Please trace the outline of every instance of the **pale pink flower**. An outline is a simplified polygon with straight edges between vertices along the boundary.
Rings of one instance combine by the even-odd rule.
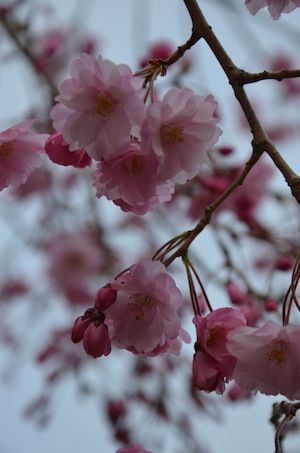
[[[197,335],[197,341],[195,347],[196,352],[194,357],[193,368],[193,385],[197,388],[201,390],[211,391],[215,390],[219,393],[223,393],[225,388],[225,381],[231,378],[236,361],[232,354],[227,350],[226,343],[227,335],[232,331],[238,328],[246,325],[246,319],[240,311],[232,308],[222,308],[209,313],[206,317],[195,316],[193,321],[196,327]]]
[[[300,326],[290,325],[282,327],[272,322],[269,322],[258,328],[244,327],[230,333],[227,338],[227,348],[237,361],[233,376],[237,383],[243,388],[247,390],[258,390],[262,393],[269,395],[274,395],[281,394],[292,400],[300,398]]]
[[[86,231],[80,231],[75,233],[63,232],[54,237],[49,247],[50,269],[50,273],[56,282],[63,284],[69,282],[70,283],[86,279],[90,275],[95,273],[100,267],[103,262],[103,259],[96,244],[91,237]]]
[[[133,352],[150,355],[162,352],[166,352],[165,347],[177,339],[181,332],[178,311],[184,300],[181,293],[161,262],[146,259],[135,265],[111,283],[112,288],[117,291],[117,300],[106,312],[107,318],[112,321],[111,334],[114,343],[120,348],[126,348]]]
[[[255,15],[261,8],[268,7],[268,10],[273,19],[276,20],[280,18],[281,13],[288,13],[294,10],[295,8],[300,6],[300,0],[245,0],[245,4],[251,14]]]
[[[30,131],[29,129],[35,120],[27,120],[12,127],[0,133],[0,190],[1,190],[11,185],[16,186],[24,183],[32,172],[41,165],[41,155],[44,149],[44,144],[49,135],[43,134],[38,134]]]
[[[112,157],[123,143],[128,142],[133,128],[139,126],[143,120],[145,107],[142,100],[143,94],[141,87],[142,83],[141,79],[134,77],[129,67],[125,65],[116,65],[109,60],[103,60],[101,56],[95,57],[91,55],[84,54],[72,63],[70,69],[71,77],[62,83],[60,89],[60,94],[56,99],[60,102],[52,109],[51,116],[55,129],[63,134],[64,139],[70,146],[71,151],[85,148],[88,154],[96,160],[108,159]]]
[[[49,246],[48,254],[49,258],[49,273],[56,286],[64,295],[69,303],[72,305],[80,304],[85,305],[92,302],[92,297],[88,285],[91,277],[97,273],[103,264],[103,258],[98,246],[90,234],[86,231],[79,231],[75,233],[63,232],[54,237]]]
[[[195,94],[192,90],[187,88],[183,89],[173,88],[166,94],[162,100],[153,102],[148,108],[147,115],[142,127],[142,148],[151,150],[158,156],[160,163],[159,174],[162,180],[171,179],[178,183],[184,183],[198,174],[201,164],[207,160],[207,153],[217,141],[221,131],[216,125],[218,119],[216,113],[217,104],[212,96],[203,97]]]
[[[160,203],[170,200],[174,191],[174,183],[171,181],[160,182],[157,175],[158,161],[153,153],[148,154],[141,152],[140,145],[136,142],[132,142],[122,146],[119,150],[117,156],[107,161],[100,162],[95,173],[95,186],[97,190],[97,197],[105,196],[119,206],[125,211],[130,211],[139,214],[144,214],[149,211],[157,208]]]
[[[116,453],[154,453],[147,450],[146,450],[140,445],[136,444],[129,447],[124,447],[117,450]]]
[[[87,166],[91,166],[92,161],[90,157],[84,149],[79,150],[71,152],[68,145],[64,140],[62,134],[58,133],[55,133],[48,138],[45,145],[45,151],[52,162],[65,166],[73,166],[79,168],[83,168]]]

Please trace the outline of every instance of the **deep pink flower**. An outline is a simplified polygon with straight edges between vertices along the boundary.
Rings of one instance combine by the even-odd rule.
[[[117,296],[117,292],[113,289],[112,288],[110,284],[107,284],[107,285],[99,289],[96,296],[95,305],[96,308],[102,311],[105,310],[115,303]]]
[[[103,60],[101,56],[95,57],[91,55],[84,54],[73,62],[70,69],[71,77],[63,82],[60,88],[60,94],[56,99],[60,102],[52,109],[51,116],[55,129],[63,134],[64,139],[70,146],[70,151],[85,148],[88,154],[96,160],[109,159],[115,154],[117,149],[124,143],[128,142],[133,128],[139,126],[143,120],[145,107],[142,100],[143,92],[141,88],[142,82],[139,78],[135,78],[127,65],[116,65],[108,60]]]
[[[150,210],[156,209],[161,202],[169,201],[174,191],[174,183],[170,181],[161,182],[157,176],[158,162],[156,156],[152,153],[145,153],[141,152],[139,143],[132,142],[122,146],[119,150],[117,156],[107,161],[99,162],[95,176],[95,186],[97,190],[97,197],[105,196],[119,206],[125,211],[130,211],[139,214],[144,214]]]
[[[68,144],[67,145],[64,140],[62,134],[59,133],[55,133],[48,138],[45,145],[45,150],[48,156],[52,162],[62,165],[67,166],[75,166],[73,167],[83,168],[91,165],[92,161],[91,159],[84,149],[79,150],[70,152]]]
[[[146,259],[135,265],[111,283],[112,288],[117,291],[117,301],[106,312],[108,319],[112,322],[111,335],[115,344],[119,347],[138,353],[153,355],[161,352],[165,352],[165,346],[171,344],[180,334],[180,319],[177,311],[183,302],[182,294],[161,262]]]
[[[295,8],[300,6],[300,0],[245,0],[245,4],[251,14],[255,15],[260,9],[267,6],[269,12],[273,19],[278,20],[281,14],[282,13],[288,13],[294,10]]]
[[[217,104],[212,96],[203,97],[195,94],[192,90],[187,88],[183,89],[173,88],[166,94],[162,100],[153,102],[148,108],[147,115],[142,127],[142,149],[151,149],[158,156],[160,163],[159,174],[162,180],[172,179],[178,183],[184,183],[198,174],[201,164],[207,160],[207,153],[217,141],[221,131],[216,125],[218,119],[216,115]]]
[[[206,317],[195,316],[193,321],[196,327],[197,335],[197,341],[195,347],[195,351],[193,366],[193,383],[195,387],[202,390],[211,391],[215,390],[222,394],[225,388],[224,384],[232,375],[236,361],[227,349],[226,344],[227,335],[232,331],[238,328],[246,325],[246,319],[240,311],[232,308],[222,308],[209,313]]]
[[[43,134],[38,134],[30,131],[29,129],[35,120],[27,120],[12,127],[0,133],[0,190],[11,185],[16,186],[24,183],[32,172],[41,165],[41,155],[44,149],[44,144],[49,135]]]
[[[281,394],[292,400],[300,398],[300,326],[289,325],[282,327],[272,322],[268,322],[261,327],[257,328],[244,327],[230,333],[227,338],[227,348],[237,361],[233,376],[237,383],[243,388],[247,390],[258,390],[262,393],[269,395],[274,395]]]

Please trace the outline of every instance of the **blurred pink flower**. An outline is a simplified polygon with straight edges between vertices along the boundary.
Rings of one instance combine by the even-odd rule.
[[[133,266],[126,272],[111,282],[111,287],[117,291],[117,302],[106,311],[108,319],[112,321],[111,334],[114,343],[120,348],[125,348],[133,352],[150,355],[154,355],[167,351],[166,346],[171,346],[181,333],[180,322],[178,311],[184,300],[181,293],[161,262],[146,259]]]
[[[35,120],[27,120],[12,127],[0,133],[0,190],[1,190],[11,185],[16,186],[24,183],[32,172],[41,165],[41,155],[44,149],[44,144],[49,135],[43,134],[38,134],[30,131],[29,129]]]
[[[146,450],[141,446],[137,444],[135,444],[130,447],[126,447],[118,449],[116,452],[117,453],[154,453],[147,450]]]
[[[71,77],[62,83],[60,89],[60,94],[56,99],[60,102],[52,108],[51,116],[55,129],[63,134],[64,139],[70,146],[70,152],[84,147],[89,155],[96,160],[109,159],[115,154],[117,149],[124,143],[129,141],[132,128],[140,125],[143,120],[145,107],[142,100],[143,95],[142,80],[133,76],[129,67],[125,65],[116,65],[108,60],[103,60],[101,56],[95,57],[91,55],[83,54],[73,62],[70,68]]]
[[[280,18],[281,13],[288,13],[292,11],[297,7],[300,6],[300,0],[245,0],[245,4],[251,14],[255,15],[260,9],[266,6],[268,7],[268,10],[273,19],[276,20]]]
[[[262,393],[269,395],[274,395],[281,394],[292,400],[300,398],[300,326],[288,325],[282,327],[272,322],[269,322],[258,328],[243,327],[229,334],[227,340],[227,347],[231,354],[236,358],[237,362],[233,375],[233,377],[240,386],[247,390],[258,390]]]
[[[198,174],[201,164],[207,160],[207,153],[217,141],[221,131],[216,125],[218,119],[216,115],[217,104],[212,96],[203,97],[195,94],[192,90],[187,88],[183,89],[173,88],[164,97],[162,101],[155,101],[148,108],[147,115],[142,127],[142,141],[141,145],[143,149],[152,149],[159,159],[160,164],[159,175],[162,180],[171,179],[178,183],[184,183]]]

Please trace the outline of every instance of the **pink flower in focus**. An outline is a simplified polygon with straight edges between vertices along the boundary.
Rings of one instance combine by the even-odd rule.
[[[202,163],[207,160],[207,153],[217,141],[221,131],[216,125],[217,121],[216,110],[217,106],[216,102],[212,96],[203,97],[195,94],[192,90],[187,88],[183,89],[173,88],[164,96],[163,101],[155,101],[148,107],[147,116],[142,127],[142,149],[151,149],[158,156],[160,164],[159,175],[162,180],[172,179],[176,182],[182,184],[196,176]]]
[[[41,165],[41,154],[44,149],[44,144],[49,135],[43,134],[38,134],[30,131],[29,128],[33,124],[34,120],[27,120],[12,127],[0,133],[0,190],[1,190],[11,185],[16,186],[24,183],[32,172]]]
[[[60,88],[60,94],[56,99],[60,102],[52,109],[51,116],[55,129],[63,134],[64,139],[70,146],[70,151],[85,148],[87,153],[96,160],[110,159],[121,145],[129,141],[132,128],[140,125],[143,120],[145,107],[142,100],[143,92],[141,88],[142,82],[139,78],[133,77],[131,70],[125,65],[116,65],[108,60],[103,60],[101,56],[95,57],[91,55],[84,54],[73,62],[70,69],[71,78],[64,81]]]
[[[133,352],[149,355],[162,352],[166,352],[165,347],[177,339],[181,332],[178,311],[183,302],[182,294],[179,290],[161,262],[146,259],[135,265],[111,283],[112,288],[117,291],[117,302],[107,310],[107,318],[112,321],[111,336],[118,348],[125,348]]]
[[[62,134],[58,133],[55,133],[48,138],[45,145],[45,151],[52,162],[62,165],[67,166],[73,166],[79,168],[83,168],[87,166],[91,166],[92,161],[88,154],[83,149],[71,152],[68,145],[64,140]]]
[[[130,447],[126,447],[118,449],[116,452],[117,453],[154,453],[147,450],[146,450],[141,446],[137,444],[135,444]]]
[[[288,13],[294,10],[295,8],[300,6],[300,0],[245,0],[245,4],[251,14],[255,15],[260,9],[266,6],[268,7],[268,10],[273,19],[276,20],[280,18],[281,13]]]
[[[261,327],[257,328],[244,327],[229,334],[227,340],[227,347],[231,354],[236,358],[237,362],[233,375],[233,377],[240,386],[247,390],[258,390],[262,393],[269,395],[274,395],[281,394],[292,400],[300,398],[300,326],[289,325],[282,327],[272,322],[268,322]]]
[[[158,160],[154,154],[146,154],[141,152],[139,143],[134,142],[122,146],[118,152],[117,156],[108,161],[99,162],[95,176],[95,186],[97,190],[97,197],[105,196],[119,206],[125,211],[130,211],[139,214],[144,214],[150,210],[156,209],[161,202],[170,200],[174,191],[174,183],[170,181],[161,182],[157,176]]]
[[[193,383],[195,387],[201,390],[211,391],[216,390],[222,394],[225,388],[224,381],[232,376],[236,360],[227,349],[226,345],[227,335],[239,327],[246,326],[246,320],[242,313],[238,310],[230,308],[222,308],[209,313],[206,317],[195,316],[193,321],[196,327],[197,335],[197,341],[195,347],[196,352],[194,357],[193,370]]]

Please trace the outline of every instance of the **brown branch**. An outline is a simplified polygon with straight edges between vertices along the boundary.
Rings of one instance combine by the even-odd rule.
[[[272,80],[281,81],[285,79],[296,78],[300,77],[300,69],[294,69],[292,70],[284,69],[276,72],[266,71],[267,70],[257,73],[251,73],[241,70],[240,73],[240,82],[242,85],[254,83],[259,81],[268,80]]]
[[[32,67],[36,70],[36,62],[34,57],[26,45],[24,45],[17,34],[13,23],[11,23],[5,14],[0,15],[0,22],[8,35]],[[50,89],[53,99],[58,93],[57,88],[49,75],[44,71],[39,73],[46,83]]]
[[[205,213],[203,217],[198,223],[193,230],[191,230],[187,238],[179,248],[167,259],[163,261],[166,267],[170,265],[177,257],[185,255],[190,245],[193,241],[207,226],[210,222],[213,214],[217,209],[229,196],[237,187],[243,183],[246,177],[255,164],[259,159],[262,153],[259,147],[255,146],[253,152],[250,158],[247,162],[242,172],[224,192],[210,205],[206,208]]]

